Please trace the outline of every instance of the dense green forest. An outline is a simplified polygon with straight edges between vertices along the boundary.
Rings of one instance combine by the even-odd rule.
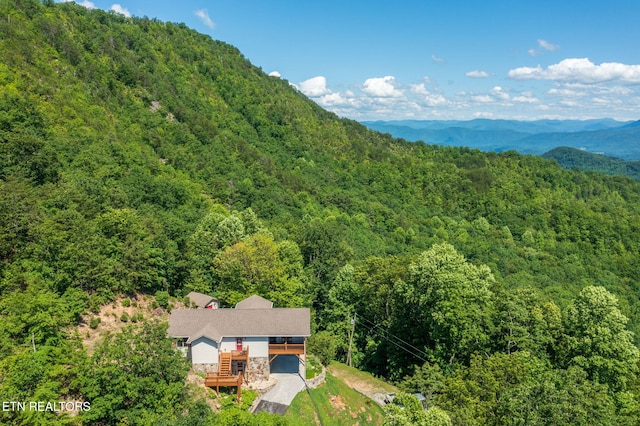
[[[76,327],[83,316],[120,295],[168,293],[179,298],[192,289],[218,296],[228,305],[257,292],[279,306],[312,306],[314,335],[308,345],[324,360],[345,360],[352,318],[354,323],[354,365],[428,397],[429,411],[388,409],[388,423],[489,424],[567,424],[634,425],[640,423],[639,340],[640,322],[640,185],[629,178],[562,169],[555,161],[509,152],[499,154],[409,142],[372,131],[321,109],[284,80],[264,74],[233,47],[180,25],[146,18],[130,18],[69,3],[7,0],[0,3],[0,394],[4,401],[89,401],[92,409],[75,414],[13,410],[0,412],[0,422],[8,424],[257,424],[256,418],[239,413],[216,416],[185,382],[188,366],[171,348],[162,324],[141,322],[103,340],[92,353],[86,350]]]
[[[564,147],[558,147],[542,155],[542,157],[556,160],[563,168],[595,171],[610,175],[618,175],[630,177],[637,181],[640,181],[640,161],[625,161],[621,159],[588,152],[574,148]]]

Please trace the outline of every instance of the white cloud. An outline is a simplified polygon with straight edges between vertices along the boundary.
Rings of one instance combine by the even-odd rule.
[[[321,105],[327,107],[343,107],[347,106],[356,108],[361,106],[361,102],[355,98],[353,92],[348,91],[343,94],[341,93],[330,93],[322,96],[316,101]]]
[[[482,103],[491,103],[495,101],[494,98],[488,95],[473,95],[472,97],[471,95],[471,100],[475,102]]]
[[[545,50],[550,51],[554,51],[558,50],[560,46],[555,44],[553,44],[543,39],[537,39],[539,46]]]
[[[432,58],[433,62],[440,63],[446,63],[446,60],[443,58],[435,56],[437,55],[432,55]]]
[[[420,119],[471,119],[476,112],[480,116],[526,119],[556,117],[561,118],[584,118],[608,116],[619,119],[634,119],[640,109],[640,86],[619,82],[596,84],[573,80],[551,80],[547,88],[534,85],[529,88],[518,90],[505,84],[493,85],[482,91],[473,91],[468,88],[454,87],[452,93],[439,89],[437,81],[426,78],[412,82],[402,82],[396,77],[388,75],[384,77],[374,77],[367,79],[361,85],[343,83],[352,89],[330,90],[325,76],[316,76],[298,84],[300,90],[324,108],[340,116],[358,120],[401,119],[413,118]],[[532,72],[549,72],[553,67],[534,68]]]
[[[508,101],[510,98],[509,94],[504,91],[501,86],[496,86],[492,89],[491,89],[489,93],[495,98],[504,101]]]
[[[281,74],[277,71],[273,71],[268,74],[268,75],[274,77],[281,78]]]
[[[614,103],[613,104],[621,102],[618,100],[612,100],[596,97],[595,97],[591,99],[591,102],[596,104],[603,105],[608,105],[612,103]]]
[[[640,65],[628,65],[620,63],[603,63],[597,66],[587,58],[569,58],[543,69],[539,64],[537,67],[523,67],[510,70],[507,75],[509,78],[521,80],[535,79],[542,80],[571,81],[586,83],[594,83],[612,81],[617,81],[627,83],[640,83]]]
[[[119,4],[113,4],[110,9],[111,10],[119,14],[123,15],[127,17],[131,17],[131,16],[130,12]]]
[[[411,85],[411,92],[419,96],[418,102],[426,105],[432,107],[441,106],[447,104],[447,100],[443,95],[435,93],[430,92],[426,87],[424,83],[419,84],[415,84]]]
[[[301,92],[308,96],[313,97],[317,97],[329,94],[332,92],[326,87],[326,78],[323,76],[317,76],[299,83]]]
[[[539,102],[539,100],[533,96],[522,95],[520,96],[516,96],[511,99],[515,102],[524,103],[534,104]]]
[[[201,9],[194,12],[195,16],[197,16],[201,20],[203,24],[211,29],[214,29],[215,25],[211,18],[210,18],[206,9]]]
[[[364,82],[362,90],[366,93],[373,96],[382,98],[389,97],[401,97],[403,92],[395,88],[395,77],[391,76],[386,76],[381,78],[369,78]]]
[[[570,97],[574,97],[585,96],[588,94],[586,93],[577,91],[566,88],[552,88],[546,93],[549,95],[555,96]]]
[[[75,1],[75,3],[88,9],[96,9],[96,7],[94,3],[90,1],[86,0],[82,0],[84,1]],[[75,0],[73,0],[64,0],[61,2],[71,2]]]
[[[494,86],[488,93],[482,94],[472,94],[468,97],[472,102],[479,103],[487,104],[491,103],[504,106],[509,105],[510,95],[500,86]]]
[[[485,78],[490,77],[490,74],[484,71],[477,70],[473,70],[473,71],[466,72],[465,74],[467,77],[476,78]]]
[[[423,99],[426,104],[427,105],[433,107],[446,105],[448,102],[444,96],[439,94],[432,94],[427,96]]]
[[[473,115],[474,118],[494,118],[495,116],[495,114],[490,112],[477,112],[473,113]]]
[[[554,51],[559,50],[560,46],[549,42],[543,39],[538,39],[537,41],[539,47],[546,51]],[[528,50],[528,54],[531,56],[538,56],[543,54],[545,52],[542,52],[533,48],[532,48]]]

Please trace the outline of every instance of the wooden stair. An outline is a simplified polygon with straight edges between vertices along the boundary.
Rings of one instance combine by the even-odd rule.
[[[219,357],[218,372],[210,372],[206,374],[205,382],[205,386],[210,387],[216,387],[216,392],[218,395],[220,386],[230,386],[237,387],[238,391],[237,398],[239,405],[241,401],[241,387],[243,380],[242,375],[232,376],[232,352],[220,352]]]
[[[226,377],[231,376],[231,353],[229,352],[221,352],[220,355],[219,370],[218,375],[222,377]]]

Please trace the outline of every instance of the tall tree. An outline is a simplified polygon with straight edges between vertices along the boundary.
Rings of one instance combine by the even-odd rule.
[[[595,286],[587,286],[580,293],[574,301],[567,307],[564,318],[566,335],[566,346],[564,354],[564,361],[567,366],[579,366],[587,372],[590,379],[608,385],[616,390],[624,390],[628,384],[638,374],[639,350],[633,343],[633,334],[626,327],[628,320],[620,311],[617,298],[603,287]]]
[[[162,419],[180,419],[194,403],[184,384],[189,366],[188,361],[173,348],[170,340],[166,338],[166,325],[147,322],[136,328],[130,327],[117,334],[110,335],[99,345],[83,371],[80,381],[80,391],[86,401],[91,401],[91,410],[83,412],[83,421],[92,424],[113,424],[127,422],[131,424],[156,424]]]
[[[462,255],[458,253],[451,244],[437,244],[422,254],[415,263],[410,266],[407,282],[398,284],[395,288],[394,302],[397,310],[394,329],[402,335],[410,336],[415,345],[427,347],[437,359],[450,363],[456,360],[465,362],[473,352],[485,350],[489,342],[492,325],[493,307],[491,286],[495,279],[487,266],[468,263]]]

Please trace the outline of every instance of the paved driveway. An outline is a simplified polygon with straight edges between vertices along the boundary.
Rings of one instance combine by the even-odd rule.
[[[263,395],[253,412],[257,413],[262,411],[282,415],[286,410],[298,393],[304,389],[305,385],[304,381],[298,374],[286,373],[272,373],[271,376],[277,380],[276,385]]]

